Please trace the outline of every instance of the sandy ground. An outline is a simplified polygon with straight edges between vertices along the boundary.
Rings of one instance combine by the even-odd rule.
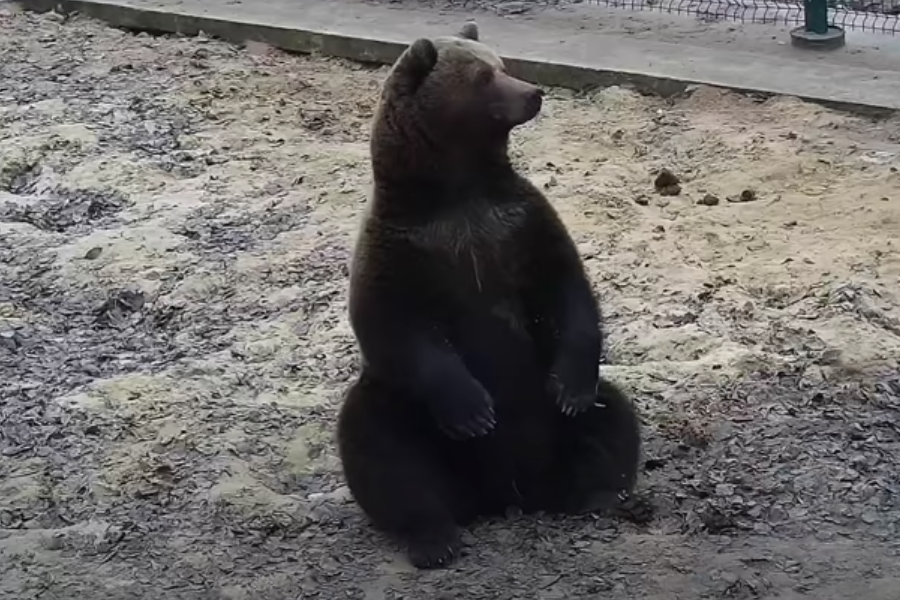
[[[672,103],[614,88],[587,95],[552,90],[544,114],[515,138],[515,159],[550,195],[577,240],[605,308],[611,345],[605,372],[633,392],[646,423],[647,457],[641,488],[653,498],[659,515],[646,527],[600,519],[518,518],[480,525],[467,534],[468,552],[450,571],[416,573],[392,545],[371,531],[342,487],[332,440],[336,406],[358,363],[345,305],[347,263],[368,184],[367,130],[383,70],[198,40],[138,37],[85,21],[0,10],[0,597],[18,599],[346,599],[779,598],[895,600],[900,578],[899,542],[900,276],[900,121],[870,122],[783,97],[764,101],[702,88]],[[682,178],[681,195],[663,196],[654,191],[654,174],[665,166]]]

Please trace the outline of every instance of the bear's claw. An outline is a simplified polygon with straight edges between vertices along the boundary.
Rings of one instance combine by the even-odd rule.
[[[448,566],[459,553],[462,546],[461,539],[456,531],[422,536],[409,543],[408,554],[410,561],[417,569],[434,569]]]

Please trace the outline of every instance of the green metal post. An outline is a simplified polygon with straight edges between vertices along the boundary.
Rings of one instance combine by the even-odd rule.
[[[828,25],[828,0],[803,0],[804,14],[804,24],[795,28],[790,31],[792,46],[803,48],[825,50],[830,50],[843,47],[845,43],[845,33],[840,27]]]
[[[824,35],[828,33],[828,9],[827,0],[804,0],[804,9],[805,31],[820,35]]]

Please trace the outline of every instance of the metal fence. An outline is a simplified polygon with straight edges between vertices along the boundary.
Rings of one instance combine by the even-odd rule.
[[[453,5],[486,5],[504,14],[509,13],[526,12],[529,4],[561,7],[567,5],[590,4],[641,11],[652,11],[696,16],[699,20],[710,22],[725,21],[796,26],[791,35],[795,43],[812,47],[835,47],[843,45],[844,30],[850,30],[892,34],[900,34],[900,0],[443,0]]]
[[[593,0],[589,3],[637,10],[656,11],[697,16],[704,21],[731,21],[770,24],[801,25],[820,34],[827,33],[823,28],[838,27],[842,29],[894,34],[900,33],[900,0]]]

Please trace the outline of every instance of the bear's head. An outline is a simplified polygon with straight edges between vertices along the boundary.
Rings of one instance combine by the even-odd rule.
[[[372,129],[372,160],[376,178],[414,178],[419,180],[450,177],[508,163],[507,149],[509,134],[513,128],[533,119],[541,110],[543,93],[540,88],[508,75],[500,56],[478,40],[478,29],[474,23],[467,23],[457,35],[432,39],[418,39],[407,48],[394,64],[382,88],[380,101]]]

